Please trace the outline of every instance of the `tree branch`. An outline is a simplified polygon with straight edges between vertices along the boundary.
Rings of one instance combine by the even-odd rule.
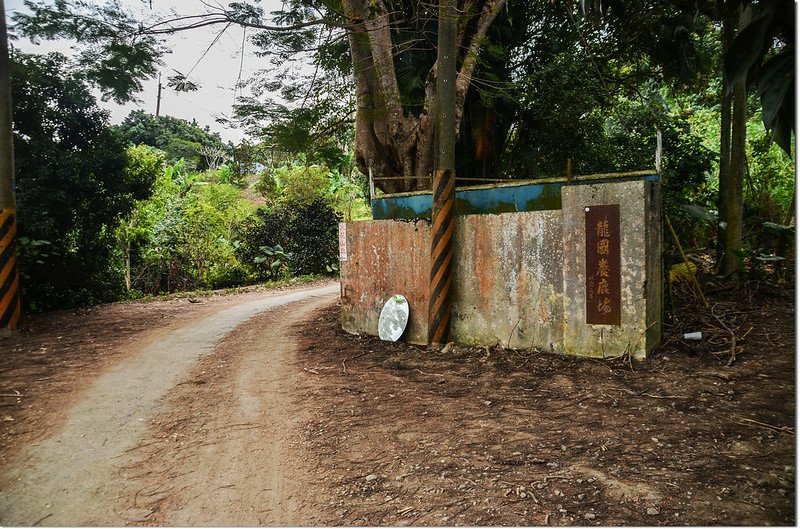
[[[327,125],[324,129],[318,131],[314,131],[310,136],[313,140],[318,140],[324,137],[328,136],[333,132],[338,129],[342,126],[346,124],[354,124],[353,110],[344,116]]]
[[[135,34],[154,35],[168,34],[219,24],[236,24],[245,27],[278,32],[287,32],[324,24],[330,26],[339,27],[328,19],[315,19],[288,26],[275,26],[245,21],[233,17],[223,12],[218,14],[207,13],[198,15],[189,15],[162,21],[147,27],[141,26]],[[180,23],[190,20],[199,20],[198,21],[172,27],[171,24]]]
[[[460,127],[459,127],[463,113],[465,100],[474,70],[476,66],[480,50],[489,28],[505,5],[506,0],[488,0],[484,6],[476,28],[456,79],[456,117],[454,125],[456,137],[458,136]]]

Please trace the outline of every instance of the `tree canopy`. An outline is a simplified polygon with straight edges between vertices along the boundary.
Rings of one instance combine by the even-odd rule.
[[[225,149],[225,145],[217,133],[212,133],[209,127],[201,128],[196,121],[191,122],[170,116],[155,116],[138,109],[130,113],[117,128],[123,138],[135,145],[142,144],[157,148],[165,152],[168,162],[173,163],[183,158],[192,168],[205,169],[209,167],[209,152]]]
[[[134,97],[143,78],[153,76],[166,49],[160,39],[167,34],[204,27],[218,27],[218,38],[231,25],[243,26],[265,68],[246,83],[250,93],[239,97],[232,120],[246,129],[264,149],[286,155],[287,167],[273,165],[263,172],[256,187],[271,207],[287,201],[293,190],[282,178],[296,178],[333,197],[333,187],[358,189],[349,167],[374,176],[375,188],[387,192],[428,189],[434,162],[434,139],[438,132],[456,135],[456,178],[483,181],[653,168],[657,132],[665,145],[662,172],[668,214],[697,226],[685,213],[703,211],[701,223],[717,218],[719,253],[728,257],[723,270],[730,275],[740,268],[743,222],[751,222],[750,233],[761,233],[752,224],[759,215],[774,223],[793,212],[792,135],[794,131],[794,4],[789,0],[559,0],[551,2],[484,0],[459,1],[455,118],[449,131],[435,131],[437,11],[432,5],[412,0],[286,0],[277,11],[269,12],[255,0],[220,4],[203,3],[197,12],[148,21],[128,15],[116,0],[102,5],[73,0],[24,0],[31,12],[13,14],[15,33],[33,38],[75,38],[75,57],[52,59],[79,84],[98,86],[107,97],[122,100]],[[117,129],[128,141],[162,148],[171,164],[183,158],[190,170],[220,163],[204,160],[201,151],[220,148],[219,137],[188,122],[136,112]],[[218,182],[247,186],[254,151],[243,144],[235,164],[197,178],[202,185]],[[204,83],[177,72],[167,85],[179,90],[195,89]],[[249,259],[268,246],[272,256],[296,254],[285,245],[254,244]],[[744,196],[759,211],[747,220]],[[754,131],[755,119],[762,119],[768,130]],[[237,254],[225,245],[228,257]]]
[[[164,52],[157,39],[162,34],[208,26],[240,25],[249,29],[251,41],[272,64],[250,84],[254,95],[241,99],[236,116],[255,133],[269,136],[289,149],[330,157],[337,147],[348,144],[350,127],[354,123],[354,161],[365,175],[371,166],[377,176],[426,175],[432,170],[434,133],[432,121],[436,72],[435,42],[437,11],[427,4],[412,0],[338,1],[287,1],[279,11],[268,13],[257,3],[235,2],[225,6],[206,4],[202,12],[153,21],[137,21],[113,3],[103,7],[65,0],[54,2],[25,0],[32,13],[14,15],[16,31],[37,38],[79,37],[83,46],[78,62],[101,53],[117,58],[96,64],[105,73],[87,76],[116,94],[137,89],[134,82],[107,83],[129,59],[128,76],[137,79],[153,73],[142,65],[149,59],[154,66]],[[700,20],[720,20],[744,6],[744,2],[613,0],[537,3],[484,0],[464,4],[459,12],[459,46],[456,124],[461,175],[492,176],[504,171],[498,160],[508,140],[515,146],[525,134],[514,136],[514,128],[530,113],[516,104],[526,95],[524,79],[538,85],[538,94],[548,84],[542,80],[559,73],[552,66],[570,55],[569,67],[592,85],[585,93],[560,84],[580,101],[606,107],[610,93],[635,89],[633,81],[686,83],[702,69],[704,59],[696,47],[707,25]],[[793,3],[789,0],[760,0],[751,4],[757,13],[748,29],[743,29],[729,55],[728,66],[733,80],[743,68],[761,71],[758,82],[767,126],[784,149],[794,122],[790,97],[793,75],[786,57],[793,57]],[[377,182],[386,189],[425,185],[425,179]],[[315,69],[311,74],[297,73],[291,61],[309,61]],[[265,99],[266,92],[279,90],[283,101]],[[541,30],[546,27],[559,37],[548,36]],[[534,103],[543,109],[547,96]]]
[[[14,103],[14,141],[22,273],[28,281],[23,282],[23,299],[37,299],[44,309],[112,299],[122,290],[121,276],[113,269],[113,230],[118,220],[132,208],[135,201],[149,195],[156,174],[147,170],[125,170],[129,160],[125,142],[109,125],[107,112],[99,109],[83,77],[69,68],[67,59],[58,54],[36,56],[14,53],[12,57],[12,96]],[[60,270],[55,277],[52,270]]]

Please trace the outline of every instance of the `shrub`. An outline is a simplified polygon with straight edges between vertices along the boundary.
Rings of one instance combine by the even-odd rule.
[[[286,232],[287,242],[286,246],[293,255],[292,264],[292,271],[293,275],[312,274],[323,274],[338,269],[338,224],[342,217],[334,209],[318,199],[306,206],[299,208],[291,217]]]
[[[329,273],[338,268],[338,241],[337,236],[338,226],[341,216],[320,198],[307,205],[299,207],[279,206],[273,209],[262,207],[236,227],[237,246],[235,251],[237,258],[251,269],[258,279],[276,279],[288,271],[294,276]]]
[[[237,226],[235,230],[236,246],[235,255],[241,262],[252,270],[258,280],[275,279],[272,275],[271,263],[256,260],[264,255],[262,248],[266,247],[273,248],[277,246],[285,247],[285,240],[286,226],[289,220],[287,212],[282,209],[271,210],[265,207],[261,207]]]

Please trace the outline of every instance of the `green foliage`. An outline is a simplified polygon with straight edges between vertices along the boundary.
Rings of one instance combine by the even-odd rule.
[[[103,93],[103,100],[112,99],[119,103],[136,100],[135,95],[142,90],[142,79],[154,76],[160,57],[168,51],[157,38],[151,35],[140,35],[133,39],[130,30],[139,23],[115,1],[102,6],[80,1],[60,0],[53,2],[24,0],[24,4],[31,14],[19,11],[13,14],[13,31],[36,42],[40,39],[54,40],[61,39],[74,39],[79,42],[73,47],[74,55],[69,69],[74,72],[80,72],[83,80],[99,88]]]
[[[238,243],[235,249],[235,253],[239,261],[250,267],[258,280],[269,278],[272,270],[264,267],[256,260],[263,255],[262,248],[282,247],[286,240],[286,228],[289,218],[288,213],[281,209],[273,210],[261,207],[237,225],[235,229],[235,237]]]
[[[270,172],[264,172],[255,186],[256,190],[267,199],[270,204],[296,210],[320,200],[330,206],[346,220],[370,218],[366,199],[363,192],[365,178],[361,175],[348,177],[337,171],[332,171],[323,165],[309,165],[302,155],[295,164],[284,167],[279,167]]]
[[[778,223],[782,223],[793,214],[796,178],[795,177],[795,165],[793,161],[774,140],[770,133],[763,128],[759,122],[761,117],[757,114],[752,116],[748,124],[748,171],[745,187],[745,199],[750,209],[754,210],[759,218]]]
[[[691,214],[686,209],[687,204],[705,209],[715,209],[716,193],[711,184],[714,180],[712,169],[716,153],[704,146],[703,139],[692,125],[692,109],[677,112],[668,106],[666,101],[656,94],[645,104],[626,102],[618,106],[617,113],[606,123],[606,152],[611,165],[610,170],[629,170],[653,167],[655,150],[657,146],[656,129],[662,132],[663,155],[661,171],[663,207],[679,231],[684,243],[691,247],[709,246],[708,242],[715,232],[715,223]]]
[[[249,142],[244,140],[230,149],[230,159],[227,164],[228,167],[231,172],[231,179],[235,182],[244,182],[248,175],[255,174],[259,170],[263,170],[265,163],[265,154],[261,145],[253,145]]]
[[[579,20],[573,4],[542,2],[521,7],[532,19],[528,35],[511,60],[515,78],[513,95],[520,103],[503,157],[502,172],[513,178],[528,178],[561,176],[565,174],[567,158],[571,160],[573,175],[653,167],[654,148],[649,149],[655,137],[656,115],[651,115],[651,128],[646,132],[648,155],[645,163],[635,160],[614,143],[625,134],[608,135],[615,121],[624,120],[629,106],[669,107],[658,93],[659,88],[665,94],[701,90],[715,68],[713,29],[706,19],[682,12],[668,3],[643,0],[627,0],[625,14],[613,13],[605,18]],[[626,146],[636,142],[625,140]],[[645,145],[636,144],[637,151]]]
[[[288,168],[280,168],[275,170],[273,177],[276,182],[276,187],[280,194],[278,198],[279,202],[291,208],[299,208],[310,204],[319,199],[324,200],[328,199],[328,194],[331,185],[328,167],[315,165],[310,166],[304,165],[296,165]]]
[[[265,207],[260,208],[237,227],[236,231],[239,242],[236,252],[238,258],[249,265],[258,279],[275,278],[277,274],[289,271],[296,276],[308,274],[322,274],[332,272],[338,266],[338,223],[342,218],[332,207],[319,198],[308,204],[279,205],[273,209]],[[273,253],[269,254],[265,249],[270,249]],[[275,265],[276,260],[281,262]]]
[[[248,185],[244,175],[239,172],[232,169],[230,165],[226,164],[223,164],[213,171],[212,175],[215,182],[232,185],[243,190]]]
[[[16,250],[18,259],[20,264],[20,274],[25,281],[32,280],[33,276],[28,272],[32,268],[36,265],[45,265],[47,261],[51,256],[50,253],[52,246],[52,242],[45,240],[32,240],[25,236],[17,238],[17,246]]]
[[[140,145],[128,147],[127,150],[128,161],[124,170],[127,179],[134,180],[144,177],[149,181],[155,183],[158,177],[165,169],[165,164],[164,155],[162,151],[146,145],[140,143]]]
[[[279,189],[276,180],[272,174],[272,171],[266,170],[268,171],[263,172],[253,186],[256,192],[266,199],[268,203],[272,203],[279,195]]]
[[[166,168],[156,183],[154,194],[150,199],[140,202],[130,219],[131,231],[138,236],[132,239],[133,247],[132,264],[135,288],[147,293],[226,286],[247,280],[247,275],[235,255],[234,227],[250,214],[254,207],[242,197],[241,190],[229,184],[202,181],[202,174],[187,171],[183,162]]]
[[[616,166],[623,169],[639,169],[653,166],[656,147],[656,129],[662,130],[664,156],[662,162],[662,176],[666,206],[669,210],[676,204],[695,203],[711,205],[714,195],[707,182],[711,175],[713,152],[703,146],[702,140],[693,129],[687,115],[682,115],[671,111],[659,97],[646,105],[636,104],[625,104],[607,125],[610,156]]]
[[[289,264],[293,257],[291,253],[285,253],[281,245],[275,245],[274,247],[266,246],[259,247],[260,254],[253,259],[253,264],[261,271],[263,276],[265,276],[270,280],[276,280],[286,275],[289,267]]]
[[[185,160],[187,168],[191,170],[203,170],[209,168],[209,159],[204,154],[204,149],[226,149],[224,144],[217,133],[212,133],[208,127],[201,129],[195,121],[191,122],[169,116],[155,116],[140,110],[131,112],[117,128],[126,140],[134,144],[145,144],[159,149],[165,152],[167,162],[174,163],[181,159]]]
[[[795,34],[796,25],[795,3],[789,0],[763,0],[748,7],[754,12],[748,23],[738,32],[726,54],[725,67],[728,74],[728,85],[726,89],[730,90],[740,80],[748,76],[748,83],[755,85],[762,104],[764,125],[772,134],[774,140],[787,154],[791,154],[792,133],[795,129]]]
[[[352,172],[350,177],[340,173],[333,173],[331,186],[329,191],[332,197],[332,204],[335,210],[341,215],[343,220],[348,222],[355,220],[372,220],[371,206],[368,197],[368,182],[367,178],[359,173]]]
[[[253,86],[254,91],[260,95],[264,90],[282,90],[285,98],[295,102],[302,101],[303,105],[297,108],[268,99],[264,100],[257,96],[240,97],[234,108],[234,117],[230,123],[245,128],[253,136],[263,138],[287,153],[305,153],[308,162],[338,168],[346,161],[344,153],[353,142],[353,134],[351,116],[354,110],[353,99],[349,93],[351,89],[349,76],[320,74],[320,78],[312,80],[288,79],[273,71],[279,80],[265,81],[263,86]]]
[[[66,59],[56,53],[40,57],[14,53],[12,57],[12,98],[14,105],[14,139],[20,236],[32,241],[50,241],[46,255],[41,254],[35,259],[23,259],[21,272],[28,280],[23,283],[23,299],[29,310],[47,310],[116,299],[123,288],[120,260],[116,250],[114,229],[119,219],[130,211],[136,200],[147,197],[153,184],[152,176],[135,156],[131,158],[122,139],[108,125],[107,113],[99,109],[82,76],[70,71]]]
[[[190,141],[177,137],[171,137],[164,148],[166,154],[171,161],[184,160],[188,169],[193,171],[203,169],[200,165],[201,163],[201,156],[202,144]]]
[[[287,247],[292,254],[292,273],[296,275],[330,273],[338,263],[338,224],[341,219],[340,215],[331,207],[321,200],[316,200],[309,204],[298,208],[290,218],[286,231],[287,241]]]

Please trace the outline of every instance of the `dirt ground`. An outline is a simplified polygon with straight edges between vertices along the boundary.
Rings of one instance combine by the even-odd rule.
[[[529,351],[452,347],[438,351],[341,332],[336,304],[302,303],[263,313],[228,335],[212,353],[197,362],[151,412],[146,434],[128,453],[120,471],[125,484],[113,502],[118,517],[108,523],[138,525],[795,525],[795,293],[752,283],[736,291],[708,288],[713,312],[702,308],[692,294],[680,291],[665,345],[647,362],[579,359]],[[156,339],[258,292],[208,298],[106,305],[85,311],[55,313],[30,319],[16,339],[0,338],[0,471],[7,470],[19,452],[58,430],[67,411],[79,404],[86,386],[124,358],[131,345]],[[697,343],[680,339],[683,332],[702,330],[706,339]]]
[[[243,444],[223,443],[221,457],[205,452],[199,463],[205,478],[217,477],[240,484],[236,504],[245,499],[240,493],[249,489],[253,479],[275,484],[275,505],[294,513],[282,494],[282,453],[274,450],[260,455],[261,467],[252,466],[254,447],[268,440],[272,446],[285,421],[279,394],[292,387],[279,377],[272,386],[254,375],[249,363],[263,369],[283,369],[283,352],[293,352],[286,338],[286,329],[308,310],[334,302],[340,290],[337,283],[328,281],[321,284],[192,300],[197,304],[209,304],[206,309],[189,309],[193,316],[180,318],[164,327],[144,328],[114,349],[107,367],[83,377],[80,370],[71,374],[81,382],[62,395],[50,394],[43,388],[25,394],[19,388],[4,394],[29,405],[18,408],[19,417],[4,422],[25,425],[36,418],[40,435],[25,443],[14,442],[30,430],[8,431],[10,450],[0,471],[0,525],[115,525],[143,522],[156,511],[146,507],[162,487],[148,488],[150,474],[161,474],[170,468],[144,469],[150,462],[141,458],[156,447],[177,455],[184,466],[191,466],[190,449],[209,445],[215,435],[226,439],[243,428],[245,420],[269,419],[249,428],[258,436]],[[213,480],[187,483],[195,497],[206,495],[199,503],[169,513],[177,525],[208,524],[209,519],[230,520],[234,517],[209,518],[209,514],[222,515],[220,494],[214,494]],[[187,438],[161,436],[162,415],[185,416],[196,402],[204,412],[220,411],[220,422]],[[201,394],[191,391],[192,402],[180,401],[173,407],[171,397],[187,386],[202,385],[207,370],[223,371],[229,386],[206,402],[200,402]],[[49,356],[57,360],[49,362],[58,375],[60,359],[69,357],[84,345],[73,339],[67,348],[54,347]],[[24,383],[25,358],[14,360],[9,355],[7,373],[17,384]],[[259,341],[233,350],[236,339],[255,333]],[[129,320],[137,314],[136,305],[120,308]],[[25,336],[8,341],[24,351]],[[225,357],[233,358],[237,371],[226,370]],[[39,405],[36,397],[48,400],[56,410]],[[282,517],[266,518],[265,523],[280,524]],[[241,404],[234,408],[219,407],[228,402]],[[268,315],[273,319],[263,324],[260,315]],[[195,466],[181,475],[196,471]]]
[[[668,341],[649,361],[631,364],[620,360],[592,360],[494,348],[455,348],[444,353],[402,344],[387,345],[374,338],[348,336],[338,329],[335,306],[316,315],[320,333],[297,327],[307,381],[304,401],[326,401],[305,428],[310,447],[321,468],[317,482],[319,490],[334,488],[334,496],[314,523],[372,525],[795,525],[795,397],[794,294],[750,287],[737,292],[719,292],[710,296],[714,313],[739,336],[735,361],[730,365],[730,340],[717,318],[712,319],[689,296],[669,334],[682,337],[683,332],[702,330],[707,338],[702,342]]]
[[[207,296],[184,296],[167,300],[122,302],[72,310],[25,316],[17,335],[0,336],[0,469],[23,447],[41,438],[59,425],[66,411],[79,400],[87,383],[119,361],[137,347],[166,335],[192,321],[258,297],[265,292],[261,287],[249,287],[235,293],[218,292]],[[296,287],[285,286],[272,291],[282,292]]]

